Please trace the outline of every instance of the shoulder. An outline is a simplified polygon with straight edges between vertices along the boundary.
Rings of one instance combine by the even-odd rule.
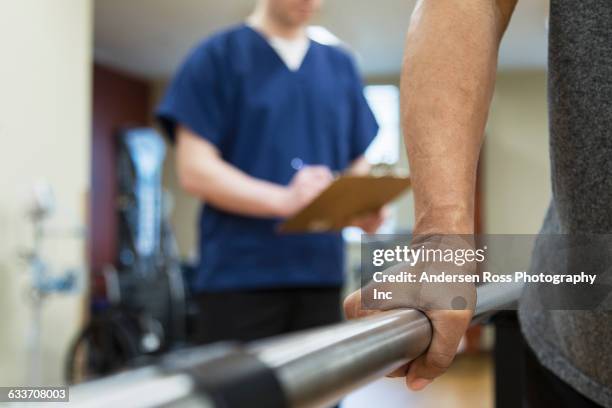
[[[320,43],[314,40],[311,40],[314,47],[318,49],[320,53],[324,55],[334,66],[338,70],[351,76],[356,74],[357,70],[353,54],[346,46],[340,45],[329,45]]]
[[[187,59],[187,63],[191,65],[199,66],[204,63],[208,62],[212,62],[216,64],[222,64],[231,60],[232,55],[239,52],[245,41],[245,37],[247,34],[245,25],[240,24],[216,32],[202,40],[193,47],[189,53]]]
[[[206,49],[213,49],[219,51],[230,51],[231,49],[241,45],[249,36],[250,29],[244,24],[238,24],[218,31],[209,36],[200,43],[199,47]]]

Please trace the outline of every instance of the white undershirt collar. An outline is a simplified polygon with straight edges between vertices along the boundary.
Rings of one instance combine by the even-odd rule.
[[[310,46],[310,39],[306,36],[290,40],[285,38],[275,37],[268,38],[269,43],[290,70],[295,71],[299,70]]]
[[[301,66],[310,46],[311,39],[306,35],[293,39],[288,39],[280,37],[270,37],[262,34],[269,44],[276,52],[279,57],[285,64],[288,69],[292,71],[297,71]],[[256,31],[261,32],[258,28],[253,26],[251,23],[247,22],[247,25]]]

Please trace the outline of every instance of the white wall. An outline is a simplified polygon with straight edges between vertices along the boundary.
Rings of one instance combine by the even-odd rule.
[[[2,2],[0,17],[0,47],[3,56],[0,65],[0,186],[0,386],[28,384],[27,373],[28,356],[26,339],[31,318],[26,292],[28,276],[25,266],[17,254],[32,245],[31,232],[24,216],[24,201],[31,183],[43,179],[49,181],[55,190],[57,213],[51,222],[57,229],[85,224],[86,200],[90,171],[90,109],[91,35],[92,29],[91,0],[21,0]],[[65,350],[82,320],[84,305],[82,294],[65,297],[54,297],[48,300],[43,315],[43,384],[55,384],[61,382]],[[84,240],[82,236],[53,239],[44,251],[46,258],[55,269],[84,264]]]
[[[541,225],[551,194],[548,148],[548,120],[546,90],[546,76],[544,71],[515,71],[499,73],[487,130],[487,137],[484,148],[484,220],[486,233],[508,234],[537,233]]]

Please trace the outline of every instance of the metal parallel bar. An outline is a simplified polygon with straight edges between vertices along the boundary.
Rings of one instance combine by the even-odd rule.
[[[177,406],[234,407],[241,406],[239,397],[250,399],[259,392],[261,396],[266,390],[249,390],[257,380],[246,375],[235,376],[245,356],[244,367],[252,367],[254,360],[275,377],[285,405],[292,407],[320,407],[332,404],[351,391],[385,374],[417,357],[426,350],[431,340],[431,324],[422,312],[414,310],[396,310],[326,327],[264,340],[242,346],[202,347],[170,356],[157,366],[136,370],[71,388],[71,406],[88,407],[106,407],[116,405],[120,399],[123,407],[128,401],[131,407]],[[478,300],[474,318],[478,320],[513,303],[519,298],[522,286],[488,284],[478,288]],[[249,400],[250,405],[257,405],[257,401]]]
[[[322,330],[317,330],[310,333],[291,335],[284,339],[264,341],[249,348],[261,360],[273,369],[287,397],[290,407],[306,407],[331,405],[352,390],[391,371],[422,354],[428,346],[431,339],[431,325],[423,313],[415,310],[398,310],[342,324]]]

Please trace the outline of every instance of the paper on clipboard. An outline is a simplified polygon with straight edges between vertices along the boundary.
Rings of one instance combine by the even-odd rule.
[[[288,219],[279,226],[279,232],[286,233],[294,233],[336,231],[349,225],[352,220],[359,216],[375,211],[396,198],[409,189],[410,185],[410,177],[386,176],[352,176],[346,175],[338,178],[316,198],[308,205],[292,217]]]

